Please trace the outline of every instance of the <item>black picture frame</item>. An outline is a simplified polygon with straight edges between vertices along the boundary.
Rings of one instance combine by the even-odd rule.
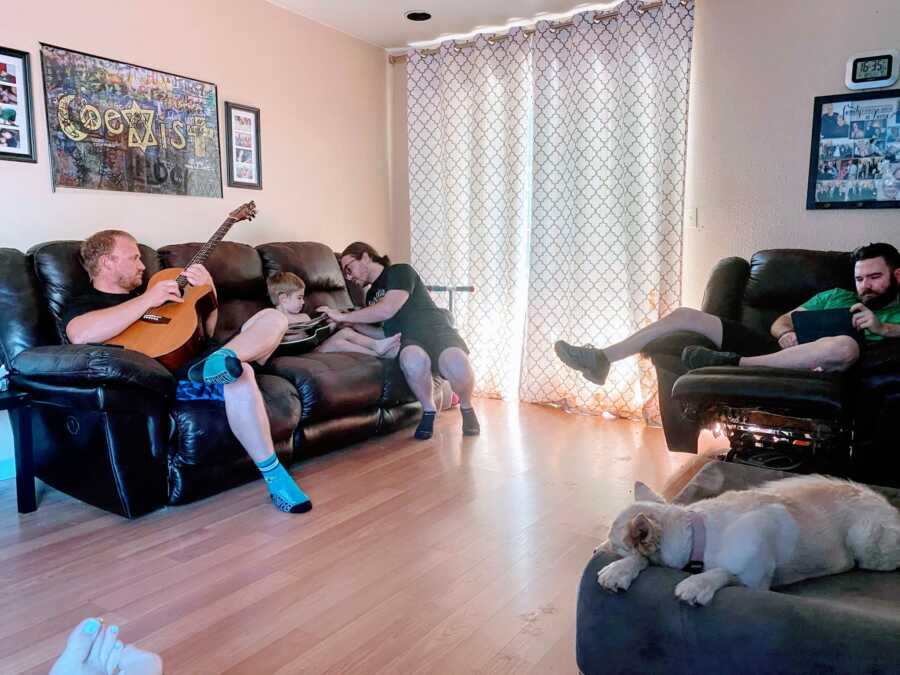
[[[227,161],[227,182],[229,187],[253,189],[262,189],[260,112],[258,108],[226,101],[225,111]]]
[[[900,208],[900,89],[891,89],[815,97],[814,104],[806,208],[810,210]]]
[[[35,163],[37,159],[34,125],[30,53],[10,48],[0,47],[0,104],[0,132],[4,145],[0,146],[0,159]],[[7,138],[16,142],[14,147],[7,147]],[[27,144],[27,150],[22,144],[23,139]]]

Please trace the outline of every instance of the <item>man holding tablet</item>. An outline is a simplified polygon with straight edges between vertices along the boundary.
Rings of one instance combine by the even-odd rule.
[[[900,254],[892,244],[875,243],[858,248],[853,254],[856,293],[842,288],[835,288],[818,294],[799,307],[777,318],[772,325],[768,336],[740,323],[688,308],[680,308],[622,341],[603,349],[574,346],[562,341],[555,343],[556,353],[565,364],[580,371],[590,381],[603,385],[611,362],[639,352],[652,341],[675,332],[689,331],[702,334],[719,347],[719,351],[697,346],[686,347],[682,354],[682,362],[689,370],[710,366],[761,366],[834,372],[846,371],[859,359],[861,344],[900,336],[900,302],[897,297],[900,284]],[[801,331],[807,341],[799,339],[792,315],[796,312],[813,312],[819,310],[845,310],[848,317],[844,327],[827,328],[828,321],[835,321],[822,316],[798,323],[821,324],[815,330]]]

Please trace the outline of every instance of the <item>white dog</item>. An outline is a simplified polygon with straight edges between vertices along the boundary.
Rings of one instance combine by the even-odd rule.
[[[755,489],[730,492],[686,506],[669,504],[642,483],[635,483],[635,503],[622,512],[611,527],[608,541],[597,548],[623,556],[598,571],[598,584],[611,591],[625,590],[650,563],[680,569],[691,563],[702,563],[704,571],[684,579],[675,588],[676,597],[690,604],[707,605],[719,589],[729,585],[742,585],[761,590],[806,579],[845,572],[857,565],[862,569],[888,571],[900,568],[900,512],[873,490],[853,483],[814,476],[789,478],[771,482]]]

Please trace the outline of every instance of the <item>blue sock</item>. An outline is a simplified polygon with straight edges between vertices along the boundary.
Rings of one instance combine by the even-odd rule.
[[[256,464],[261,472],[269,490],[272,501],[280,511],[293,513],[303,513],[311,510],[312,504],[309,498],[299,487],[278,459],[274,452],[270,458]]]

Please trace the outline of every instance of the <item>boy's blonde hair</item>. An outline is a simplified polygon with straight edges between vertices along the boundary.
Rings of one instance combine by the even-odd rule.
[[[288,294],[297,291],[303,292],[305,289],[305,282],[296,274],[289,272],[278,272],[269,276],[267,280],[267,285],[268,293],[271,303],[276,306],[279,305],[278,296],[283,293]]]

